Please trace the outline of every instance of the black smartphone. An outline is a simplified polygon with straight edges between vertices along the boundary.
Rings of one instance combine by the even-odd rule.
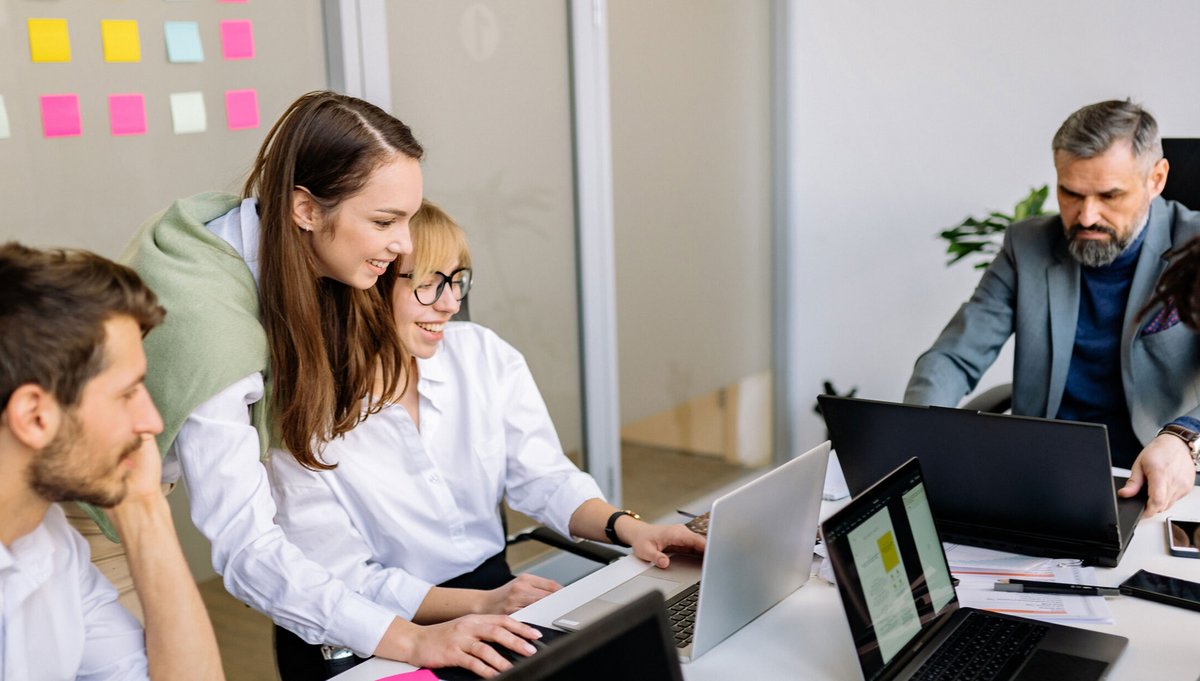
[[[1179,607],[1200,611],[1200,583],[1157,574],[1144,570],[1140,570],[1120,584],[1121,594],[1160,602]]]
[[[1174,518],[1168,517],[1165,522],[1169,552],[1175,556],[1195,558],[1200,559],[1200,521]]]

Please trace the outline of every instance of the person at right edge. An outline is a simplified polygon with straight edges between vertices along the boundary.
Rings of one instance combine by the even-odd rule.
[[[1200,214],[1160,196],[1169,173],[1156,122],[1149,112],[1128,100],[1109,100],[1086,106],[1068,116],[1052,140],[1060,215],[1036,217],[1010,226],[1001,250],[984,274],[972,297],[960,308],[930,349],[918,358],[904,396],[906,403],[953,406],[973,389],[1009,337],[1016,334],[1012,410],[1014,414],[1099,423],[1107,427],[1113,465],[1130,468],[1131,476],[1117,494],[1128,498],[1147,488],[1146,516],[1166,510],[1195,485],[1197,452],[1200,447],[1200,338],[1181,325],[1178,310],[1170,300],[1141,316],[1167,263],[1163,255],[1200,234]]]

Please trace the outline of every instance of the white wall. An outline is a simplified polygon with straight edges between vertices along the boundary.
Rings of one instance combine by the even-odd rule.
[[[1114,0],[1055,2],[1012,0],[1004,3],[858,0],[797,2],[791,49],[800,69],[793,94],[795,141],[790,153],[798,218],[792,227],[799,238],[799,342],[794,351],[803,357],[804,384],[816,394],[823,378],[833,378],[840,389],[858,385],[860,396],[899,400],[916,356],[926,348],[978,281],[978,272],[962,264],[946,269],[943,243],[935,232],[988,209],[1007,209],[1033,185],[1055,181],[1048,143],[1061,121],[1077,107],[1104,99],[1130,96],[1154,113],[1165,136],[1200,136],[1200,89],[1194,86],[1200,55],[1193,38],[1200,23],[1200,3],[1183,0],[1137,3]],[[804,404],[797,421],[799,443],[817,441],[824,429]],[[1006,381],[1011,375],[1011,360],[1002,359],[981,386]]]

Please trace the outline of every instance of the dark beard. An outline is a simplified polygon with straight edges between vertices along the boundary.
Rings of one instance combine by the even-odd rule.
[[[1102,225],[1096,225],[1090,228],[1085,228],[1077,224],[1071,227],[1067,234],[1069,251],[1074,258],[1083,265],[1090,267],[1100,267],[1109,265],[1123,252],[1130,242],[1129,238],[1121,240],[1113,228]],[[1093,231],[1098,231],[1108,234],[1111,238],[1105,241],[1086,239],[1078,239],[1077,235],[1086,229]]]
[[[87,450],[87,443],[81,439],[81,427],[77,419],[71,413],[64,413],[62,425],[55,437],[35,458],[27,471],[27,479],[30,486],[39,496],[51,502],[80,501],[104,508],[110,508],[120,502],[126,494],[127,485],[124,479],[108,488],[104,486],[105,480],[90,476],[87,465],[78,459],[88,456]],[[139,437],[127,447],[117,459],[118,463],[142,445]],[[100,474],[106,476],[111,472],[107,470]]]

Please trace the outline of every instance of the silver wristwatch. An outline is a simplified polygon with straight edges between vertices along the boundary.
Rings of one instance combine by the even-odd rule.
[[[1163,427],[1157,435],[1168,434],[1180,439],[1188,446],[1194,466],[1200,472],[1200,433],[1197,432],[1175,423],[1170,423]]]

